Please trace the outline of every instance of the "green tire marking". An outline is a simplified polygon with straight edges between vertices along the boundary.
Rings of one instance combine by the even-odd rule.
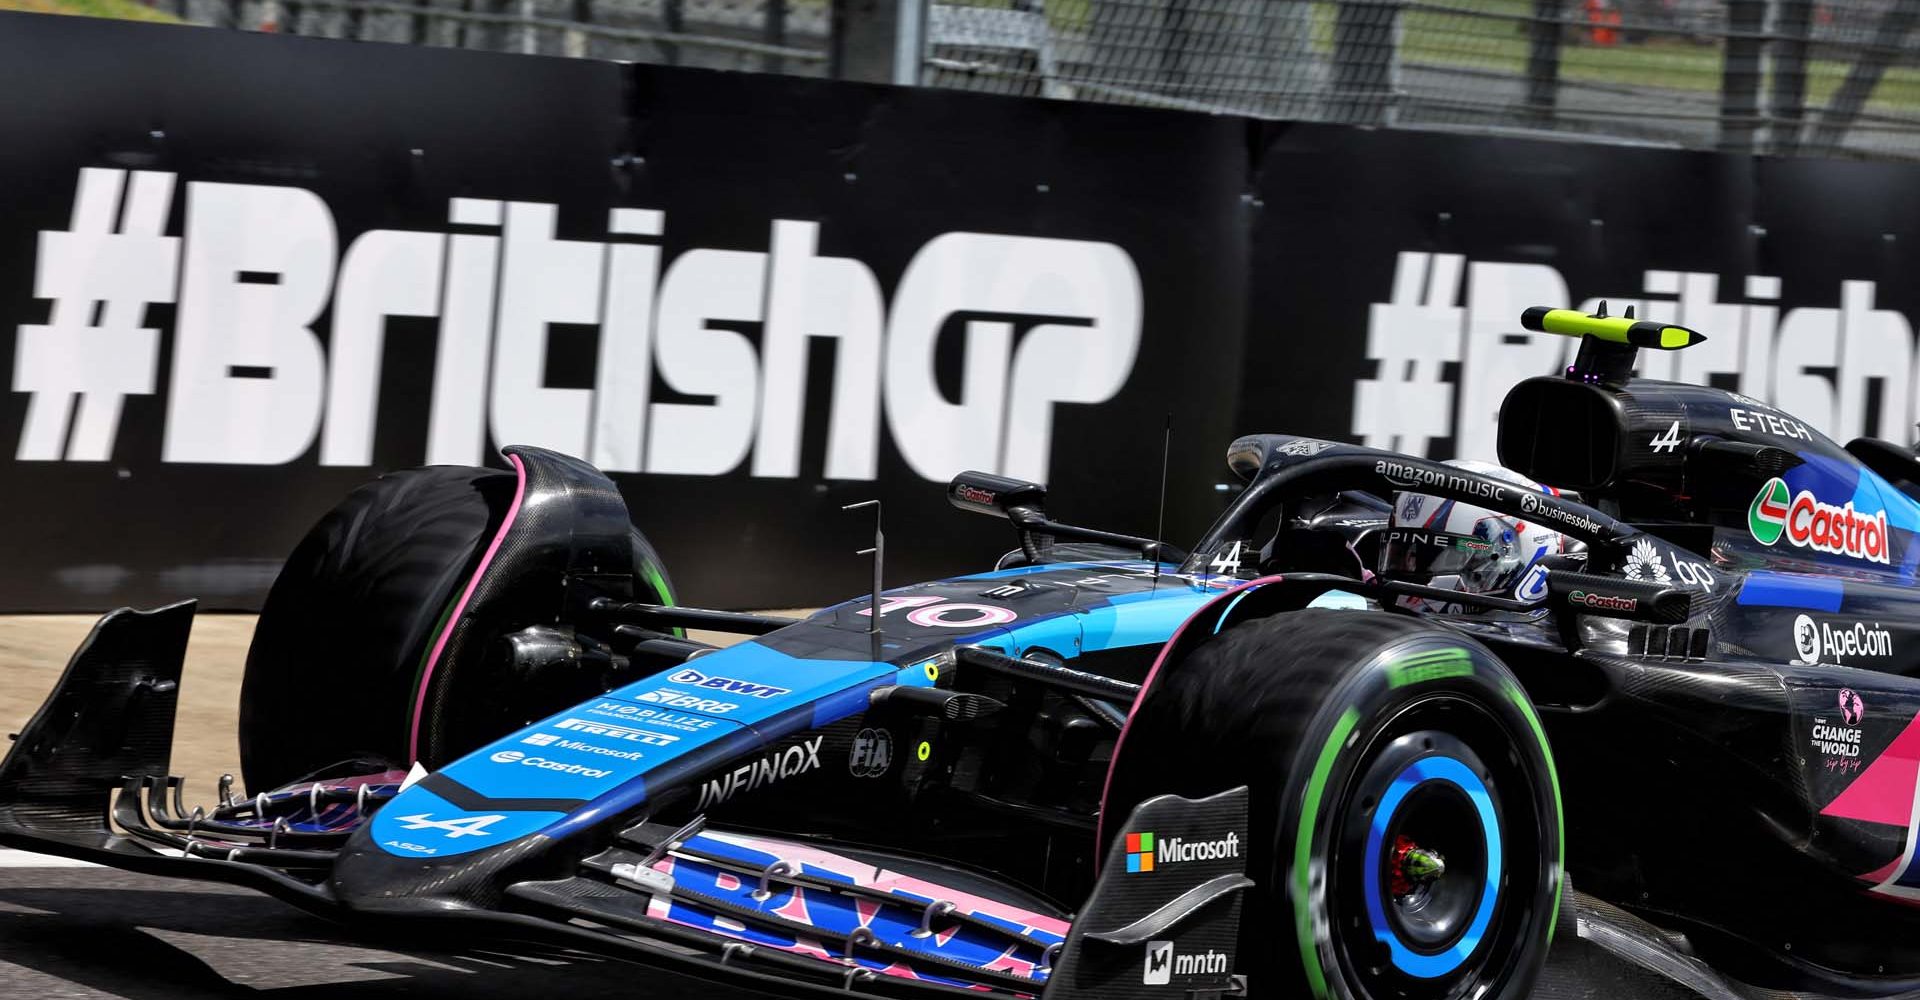
[[[1360,719],[1358,711],[1350,707],[1337,720],[1314,765],[1304,797],[1302,814],[1296,838],[1294,858],[1294,906],[1296,930],[1305,971],[1314,997],[1328,997],[1326,978],[1313,939],[1308,895],[1310,891],[1309,861],[1313,834],[1332,767],[1340,751]]]
[[[676,606],[674,598],[661,570],[652,563],[642,563],[641,572],[663,606],[671,607]],[[671,629],[671,634],[679,638],[685,638],[684,629],[676,626]]]
[[[1441,679],[1471,675],[1474,671],[1469,655],[1464,648],[1453,647],[1433,650],[1398,658],[1386,666],[1389,689],[1395,689],[1414,684]]]
[[[1522,711],[1536,737],[1547,764],[1552,787],[1559,843],[1556,858],[1559,873],[1554,886],[1554,897],[1549,926],[1548,941],[1550,945],[1556,929],[1565,878],[1565,829],[1561,790],[1553,755],[1544,729],[1530,700],[1512,681],[1505,683],[1506,694]]]

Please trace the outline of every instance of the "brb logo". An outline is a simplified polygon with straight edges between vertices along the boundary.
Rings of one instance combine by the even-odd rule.
[[[696,248],[664,257],[665,212],[613,207],[603,241],[556,238],[556,205],[453,197],[446,221],[456,232],[368,230],[343,249],[330,208],[313,192],[296,187],[188,182],[179,237],[168,235],[176,174],[88,168],[81,171],[69,229],[40,233],[34,295],[52,302],[48,322],[20,326],[12,388],[30,395],[19,460],[108,461],[126,396],[157,392],[162,333],[145,319],[149,305],[176,304],[162,459],[174,463],[284,464],[318,444],[321,465],[370,465],[388,339],[427,335],[388,329],[395,317],[429,321],[435,330],[425,462],[479,465],[488,441],[542,446],[585,458],[609,471],[714,476],[749,464],[754,477],[799,477],[809,357],[817,339],[834,345],[823,474],[829,479],[875,479],[882,413],[896,448],[916,474],[939,481],[971,467],[1044,482],[1056,405],[1105,403],[1127,383],[1139,348],[1143,290],[1131,257],[1112,243],[966,232],[935,235],[906,264],[889,302],[866,262],[819,254],[820,223],[774,219],[766,251]],[[592,330],[592,385],[551,385],[546,368],[555,341]],[[943,389],[935,356],[955,369],[959,379]],[[677,401],[650,400],[657,379]]]

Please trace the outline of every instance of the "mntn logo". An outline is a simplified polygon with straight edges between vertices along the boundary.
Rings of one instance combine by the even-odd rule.
[[[1143,972],[1143,985],[1169,985],[1172,971],[1173,941],[1148,941]]]
[[[1150,832],[1128,833],[1126,846],[1127,860],[1127,869],[1128,873],[1149,872],[1154,871],[1154,834]]]

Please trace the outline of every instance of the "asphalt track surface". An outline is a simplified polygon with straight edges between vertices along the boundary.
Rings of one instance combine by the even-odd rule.
[[[0,998],[124,998],[128,1000],[190,1000],[266,996],[296,1000],[342,997],[484,1000],[537,997],[643,997],[662,1000],[719,996],[723,991],[705,982],[570,952],[417,946],[370,938],[247,890],[70,865],[57,860],[0,850]],[[755,998],[763,995],[728,989],[726,997]]]
[[[376,940],[249,890],[148,876],[0,849],[0,1000],[116,997],[128,1000],[172,1000],[268,996],[298,1000],[323,997],[496,998],[750,998],[762,996],[576,953],[529,950],[498,951]],[[200,615],[195,623],[182,682],[172,769],[187,778],[187,799],[211,799],[218,774],[239,771],[235,724],[239,683],[254,619],[244,615]],[[0,616],[0,733],[18,732],[55,684],[71,652],[86,635],[94,616]],[[701,633],[705,641],[726,642],[730,637]]]

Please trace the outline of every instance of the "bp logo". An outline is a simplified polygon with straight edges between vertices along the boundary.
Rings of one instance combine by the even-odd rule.
[[[1789,491],[1784,481],[1773,477],[1762,489],[1752,502],[1749,513],[1749,529],[1754,538],[1763,544],[1771,546],[1777,542],[1785,527],[1790,499]]]

